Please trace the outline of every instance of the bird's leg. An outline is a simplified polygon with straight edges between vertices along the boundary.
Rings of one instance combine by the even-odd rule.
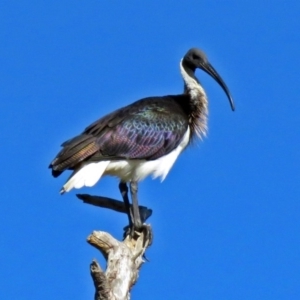
[[[131,229],[133,222],[134,222],[131,208],[128,196],[128,187],[126,183],[121,181],[119,184],[119,189],[121,193],[125,206],[125,210],[126,209],[129,221],[129,226]]]
[[[153,236],[152,230],[150,226],[145,224],[142,222],[138,204],[137,191],[138,193],[138,183],[135,181],[131,181],[130,184],[130,189],[132,201],[133,222],[133,227],[131,233],[132,234],[133,234],[135,230],[139,232],[143,232],[144,236],[143,246],[148,242],[150,246],[152,244]]]
[[[133,215],[133,225],[135,229],[140,230],[142,226],[142,222],[140,216],[139,208],[138,203],[137,193],[138,189],[138,183],[135,181],[131,181],[130,184],[130,189],[132,201]]]
[[[152,231],[150,226],[144,225],[143,223],[147,217],[143,213],[143,221],[142,221],[137,197],[138,185],[136,181],[130,182],[130,190],[132,201],[132,205],[130,205],[128,194],[128,187],[126,183],[121,181],[119,184],[119,188],[122,196],[127,213],[129,221],[129,225],[124,228],[124,236],[123,234],[124,240],[129,233],[133,237],[136,230],[140,232],[144,231],[144,244],[147,240],[151,245],[153,237]],[[152,215],[152,209],[150,213]]]
[[[143,224],[143,222],[145,219],[143,215],[143,221],[141,220],[140,209],[138,205],[137,190],[138,192],[138,185],[136,181],[130,181],[130,190],[132,201],[132,207],[130,204],[128,197],[128,188],[126,182],[121,181],[119,186],[127,212],[129,220],[129,226],[124,227],[124,240],[129,233],[133,237],[136,231],[144,233],[144,239],[143,243],[145,246],[146,240],[150,246],[152,244],[153,236],[151,228],[149,225]]]

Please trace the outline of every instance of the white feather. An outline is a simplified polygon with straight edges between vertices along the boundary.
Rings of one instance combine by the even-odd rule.
[[[102,161],[100,162],[94,163],[90,163],[85,165],[80,169],[78,171],[74,171],[72,175],[71,175],[69,179],[63,187],[63,191],[67,192],[74,188],[78,189],[84,186],[88,186],[89,187],[94,186],[101,177],[110,161]]]
[[[205,99],[207,98],[204,90],[202,87],[195,79],[188,75],[184,68],[182,64],[183,58],[180,63],[180,68],[181,74],[186,85],[192,98],[196,98],[200,95],[205,97]]]

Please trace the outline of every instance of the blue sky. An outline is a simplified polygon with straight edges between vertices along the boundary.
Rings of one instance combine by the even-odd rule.
[[[68,175],[53,179],[47,166],[59,150],[62,142],[79,133],[88,125],[101,116],[142,97],[180,93],[183,89],[178,62],[189,48],[196,47],[203,49],[230,89],[236,103],[236,112],[231,112],[225,93],[208,75],[198,70],[197,74],[208,94],[210,112],[208,137],[183,153],[163,183],[149,179],[140,184],[139,195],[140,203],[152,208],[154,212],[150,220],[155,236],[154,243],[147,253],[150,261],[142,267],[139,280],[132,293],[132,299],[300,299],[300,266],[299,115],[299,52],[300,38],[299,1],[193,1],[189,0],[157,1],[36,1],[11,0],[0,2],[0,80],[1,146],[0,273],[0,299],[93,299],[94,288],[89,273],[89,264],[94,257],[103,264],[102,256],[85,242],[87,236],[95,229],[108,231],[120,239],[127,216],[85,205],[75,198],[76,190],[61,197],[58,192]],[[79,191],[120,199],[116,178],[104,178],[94,188]]]

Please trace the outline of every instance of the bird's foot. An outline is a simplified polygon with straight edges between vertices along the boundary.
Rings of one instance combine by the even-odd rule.
[[[143,224],[142,227],[142,231],[144,235],[144,239],[143,246],[145,246],[147,242],[147,245],[147,246],[151,246],[153,241],[153,232],[151,226],[146,224]]]
[[[123,228],[124,232],[123,235],[123,239],[125,239],[129,234],[132,238],[132,232],[134,232],[132,229],[134,228],[130,225],[128,225]]]
[[[129,234],[132,239],[138,239],[142,233],[143,235],[143,246],[145,246],[147,244],[149,246],[152,244],[153,240],[153,233],[150,225],[144,224],[140,224],[138,227],[134,225],[129,225],[125,227],[124,228],[124,232],[123,236],[124,240]]]

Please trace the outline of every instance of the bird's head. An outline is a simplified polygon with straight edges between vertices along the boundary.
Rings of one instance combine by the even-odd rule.
[[[233,100],[233,99],[225,83],[221,77],[209,62],[204,52],[199,49],[195,48],[191,48],[186,54],[183,59],[182,63],[193,72],[198,68],[204,71],[217,81],[218,83],[222,88],[226,94],[229,100],[231,108],[234,112],[235,108]]]

